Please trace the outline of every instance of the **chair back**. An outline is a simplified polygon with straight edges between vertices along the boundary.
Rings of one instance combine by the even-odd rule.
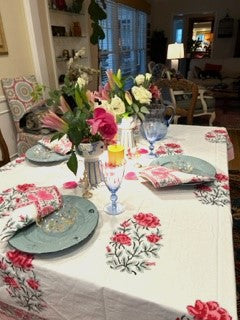
[[[152,73],[154,67],[156,63],[153,61],[149,61],[148,64],[148,69],[149,73]]]
[[[193,124],[193,116],[197,100],[198,94],[198,87],[195,83],[185,79],[180,79],[178,80],[174,78],[172,79],[158,79],[154,84],[158,86],[158,88],[168,88],[174,92],[175,91],[186,93],[191,93],[191,99],[189,99],[189,101],[188,106],[184,107],[178,107],[178,106],[174,97],[174,95],[171,95],[173,101],[172,101],[175,107],[175,112],[178,116],[187,118],[186,119],[186,124],[191,125]]]
[[[10,158],[8,148],[1,131],[0,129],[0,146],[1,154],[0,167],[8,163],[9,161],[10,163]]]
[[[27,112],[32,108],[34,104],[34,100],[31,94],[34,87],[37,83],[35,76],[32,75],[28,76],[22,76],[14,78],[5,78],[1,79],[3,90],[13,118],[17,131],[18,132],[24,131],[20,127],[19,122],[23,115]]]

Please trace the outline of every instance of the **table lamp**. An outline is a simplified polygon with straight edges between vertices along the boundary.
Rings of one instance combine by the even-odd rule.
[[[171,68],[176,70],[177,73],[178,69],[179,59],[184,58],[184,48],[183,43],[173,43],[168,45],[167,55],[167,59],[170,59],[171,61]]]

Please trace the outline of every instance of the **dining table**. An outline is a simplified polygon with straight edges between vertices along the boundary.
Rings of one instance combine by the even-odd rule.
[[[160,320],[194,319],[188,312],[187,306],[194,306],[196,302],[208,302],[223,313],[227,311],[231,318],[223,318],[237,320],[236,293],[230,196],[228,169],[228,161],[234,157],[233,147],[225,128],[221,127],[178,125],[171,124],[165,137],[156,143],[155,148],[158,159],[171,155],[185,155],[198,158],[212,165],[216,171],[213,181],[206,183],[183,184],[155,189],[151,183],[139,177],[139,172],[153,160],[148,157],[148,142],[137,136],[137,147],[126,155],[125,175],[117,193],[119,200],[126,208],[120,215],[110,215],[104,212],[104,206],[110,201],[110,193],[103,182],[91,189],[92,197],[87,200],[91,207],[90,212],[97,212],[96,224],[91,233],[82,238],[75,235],[76,242],[61,250],[52,248],[56,235],[60,246],[65,237],[61,237],[61,230],[51,237],[44,231],[48,240],[44,245],[50,252],[30,252],[17,249],[21,239],[10,244],[12,240],[0,242],[0,319],[5,320],[25,319],[30,320],[133,320]],[[67,182],[74,181],[78,184],[83,175],[84,165],[83,158],[78,155],[78,171],[76,176],[69,170],[65,161],[49,163],[34,162],[23,156],[15,159],[0,169],[0,227],[7,217],[1,214],[1,194],[14,187],[34,184],[39,187],[56,186],[63,197],[70,199],[67,210],[75,209],[74,198],[82,199],[81,184],[74,188],[65,188]],[[71,238],[74,222],[66,232]],[[43,228],[40,221],[36,228]]]

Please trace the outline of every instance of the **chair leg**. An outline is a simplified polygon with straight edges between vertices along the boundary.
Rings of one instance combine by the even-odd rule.
[[[216,115],[215,111],[214,111],[211,116],[209,120],[209,125],[212,126],[213,126],[213,123],[216,117]]]

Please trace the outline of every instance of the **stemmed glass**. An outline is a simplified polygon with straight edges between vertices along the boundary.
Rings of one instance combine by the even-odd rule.
[[[104,208],[105,212],[111,215],[117,215],[123,212],[125,207],[118,202],[117,203],[118,197],[116,193],[120,187],[124,175],[125,169],[125,163],[123,162],[122,164],[118,165],[113,165],[105,162],[104,164],[102,161],[101,165],[101,169],[102,171],[105,184],[111,193],[110,200],[111,198],[111,203],[107,204]]]
[[[150,150],[149,157],[156,157],[156,155],[153,151],[155,142],[160,140],[165,137],[167,133],[168,127],[173,117],[173,113],[167,120],[166,113],[166,107],[162,104],[152,104],[149,109],[149,114],[146,114],[144,120],[141,125],[141,131],[144,138],[148,140],[149,144],[150,144],[149,149]],[[167,106],[170,108],[174,111],[174,108],[171,106]]]

